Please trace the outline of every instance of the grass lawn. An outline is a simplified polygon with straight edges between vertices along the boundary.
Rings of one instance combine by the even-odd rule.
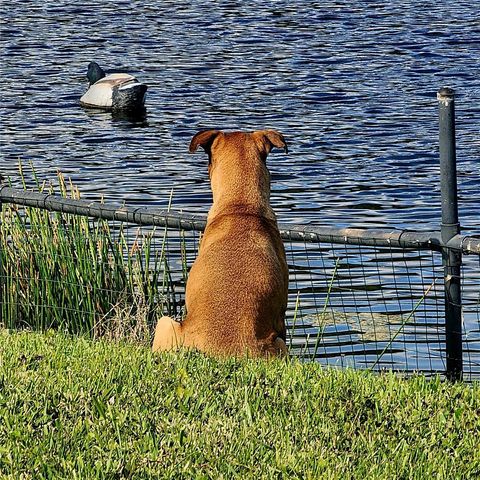
[[[0,329],[0,478],[68,479],[113,478],[224,478],[259,479],[294,478],[471,479],[480,477],[480,385],[451,384],[419,377],[406,380],[392,374],[378,375],[355,371],[339,371],[296,362],[227,359],[217,360],[191,351],[153,355],[147,348],[136,345],[67,337],[56,333],[11,333]]]

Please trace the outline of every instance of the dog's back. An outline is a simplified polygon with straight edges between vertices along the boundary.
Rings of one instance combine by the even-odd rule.
[[[284,312],[286,308],[288,281],[288,273],[283,245],[275,222],[249,213],[238,212],[218,218],[208,225],[198,258],[190,271],[186,294],[187,304],[187,315],[183,327],[186,335],[195,337],[195,346],[201,349],[230,354],[240,354],[248,351],[253,355],[271,353],[278,353],[275,341],[277,337],[285,340]]]

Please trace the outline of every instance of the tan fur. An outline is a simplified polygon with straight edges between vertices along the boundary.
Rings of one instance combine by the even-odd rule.
[[[181,324],[168,317],[162,317],[157,324],[152,350],[168,350],[178,346],[191,347],[214,354],[264,356],[287,354],[284,317],[287,303],[288,283],[288,271],[283,244],[279,233],[275,215],[269,203],[270,193],[270,176],[265,161],[272,147],[288,149],[282,135],[272,130],[266,130],[249,133],[239,132],[225,133],[214,129],[194,135],[190,145],[190,152],[194,153],[200,145],[209,155],[209,172],[213,196],[213,204],[208,215],[207,224],[198,255],[190,271],[186,288],[186,318]]]

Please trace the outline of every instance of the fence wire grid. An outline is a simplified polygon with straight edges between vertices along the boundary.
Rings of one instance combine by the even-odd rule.
[[[141,225],[128,221],[96,218],[57,211],[52,212],[38,199],[29,201],[30,207],[3,203],[1,222],[0,272],[1,290],[1,324],[8,328],[57,328],[73,333],[88,333],[92,336],[134,334],[149,342],[156,320],[164,313],[180,319],[184,313],[184,294],[188,271],[196,257],[204,223],[204,218],[169,215],[170,224],[177,219],[177,227]],[[321,236],[284,229],[282,233],[290,274],[288,306],[286,314],[288,333],[287,342],[291,355],[333,366],[377,370],[390,369],[406,373],[441,374],[445,373],[445,312],[444,273],[441,253],[435,248],[426,248],[424,242],[409,242],[409,246],[377,244],[374,237],[335,234]],[[480,379],[480,255],[464,255],[462,271],[463,348],[464,380]],[[60,210],[75,207],[75,200],[57,198]],[[155,210],[148,210],[154,218]]]

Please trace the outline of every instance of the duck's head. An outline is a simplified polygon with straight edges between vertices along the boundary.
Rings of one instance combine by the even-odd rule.
[[[95,62],[90,62],[88,66],[87,77],[89,81],[90,86],[92,85],[102,78],[106,76],[105,73],[101,67]]]

